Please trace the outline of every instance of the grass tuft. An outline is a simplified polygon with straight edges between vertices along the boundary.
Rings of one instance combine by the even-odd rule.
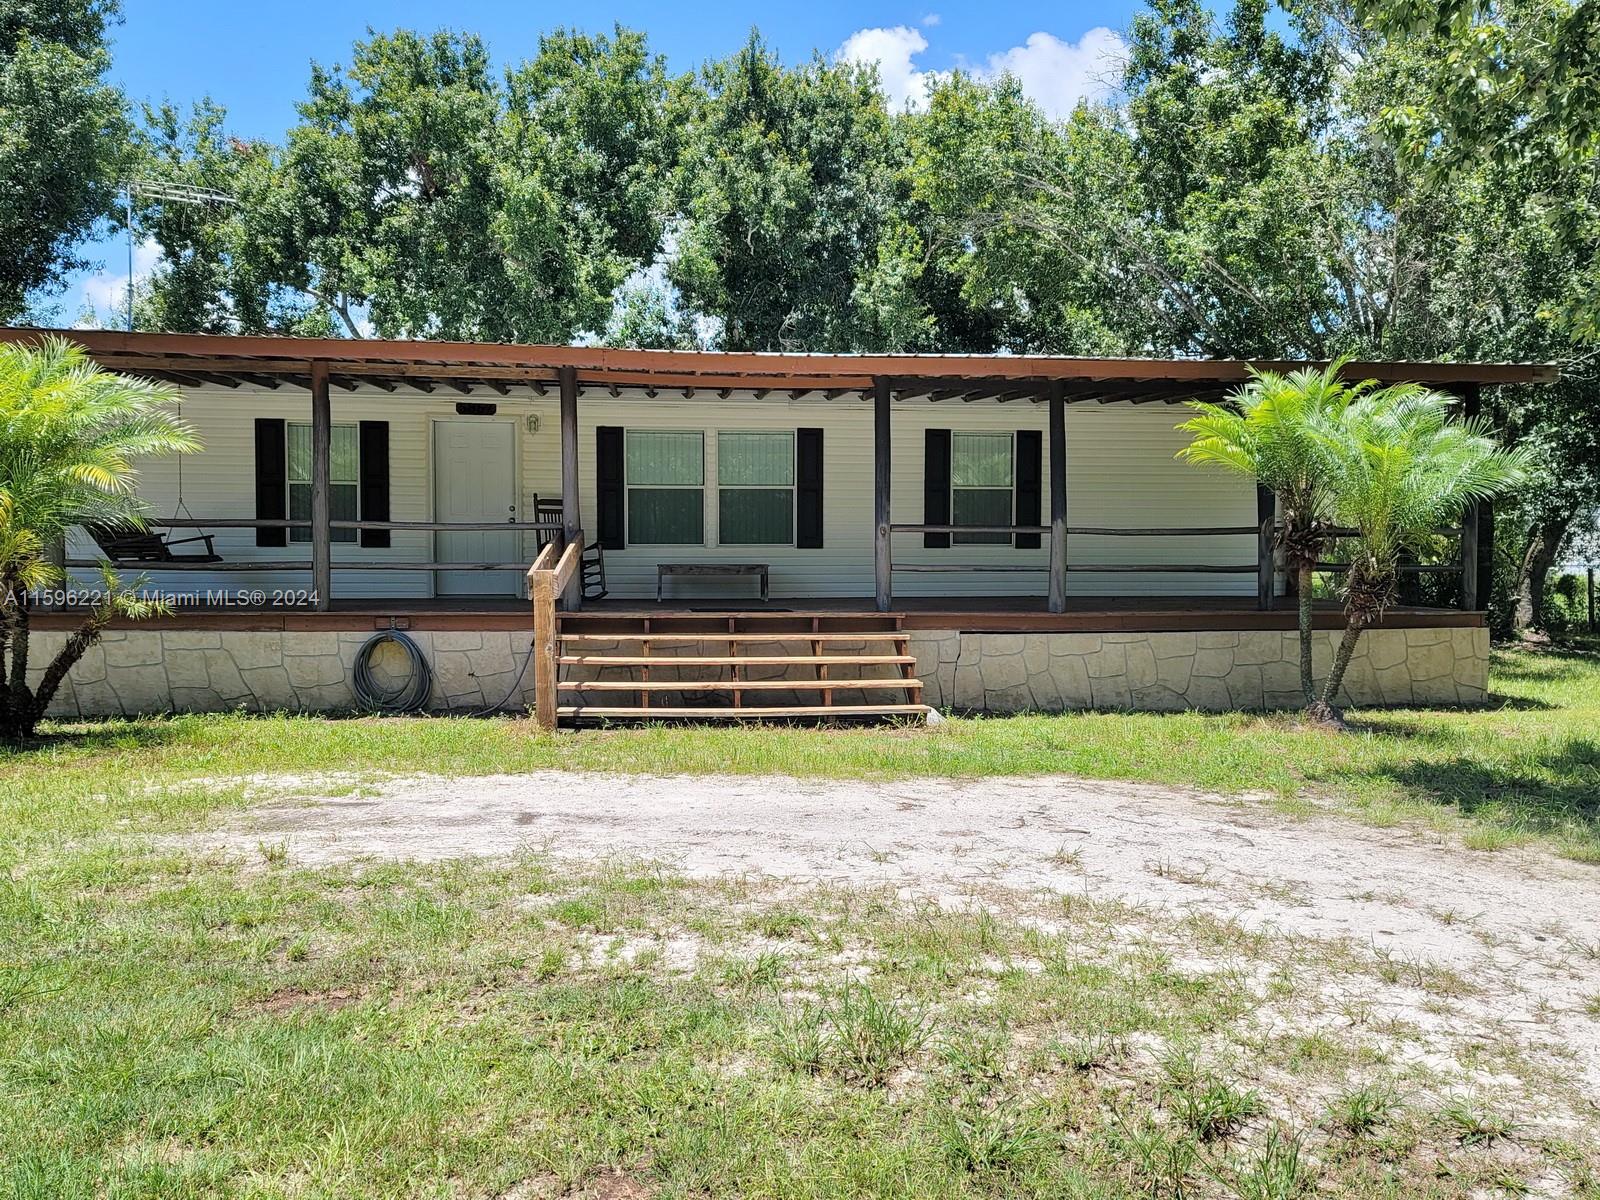
[[[1343,1091],[1329,1103],[1327,1114],[1327,1125],[1332,1129],[1352,1137],[1365,1136],[1390,1119],[1399,1107],[1399,1100],[1391,1088],[1382,1084],[1366,1084]]]
[[[960,1171],[971,1174],[1010,1173],[1021,1170],[1034,1158],[1046,1152],[1051,1142],[1047,1134],[1031,1117],[1011,1106],[985,1109],[968,1105],[960,1105],[941,1110],[937,1126],[937,1141],[944,1159]]]
[[[1195,1052],[1187,1049],[1176,1049],[1168,1052],[1161,1062],[1162,1079],[1161,1100],[1172,1116],[1204,1142],[1233,1133],[1247,1120],[1263,1113],[1264,1106],[1257,1092],[1240,1088],[1200,1066]]]
[[[1487,1107],[1475,1096],[1468,1094],[1456,1094],[1447,1098],[1438,1111],[1439,1120],[1463,1146],[1481,1146],[1511,1137],[1518,1126],[1512,1118]]]

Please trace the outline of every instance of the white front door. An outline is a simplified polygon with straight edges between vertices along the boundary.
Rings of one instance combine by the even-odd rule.
[[[443,420],[434,422],[434,519],[439,522],[509,522],[517,520],[515,456],[517,442],[515,421],[481,420]],[[516,530],[435,532],[435,560],[441,562],[513,563],[520,561],[522,538]],[[522,595],[524,577],[515,571],[441,571],[437,572],[436,592],[441,595]]]

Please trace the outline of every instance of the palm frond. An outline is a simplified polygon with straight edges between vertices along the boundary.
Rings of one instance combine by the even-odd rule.
[[[103,371],[77,344],[53,335],[31,345],[11,344],[0,347],[0,546],[0,569],[17,578],[51,571],[44,550],[61,539],[73,525],[85,524],[138,524],[145,507],[137,497],[138,462],[144,458],[199,449],[197,434],[176,413],[177,394],[168,386]]]

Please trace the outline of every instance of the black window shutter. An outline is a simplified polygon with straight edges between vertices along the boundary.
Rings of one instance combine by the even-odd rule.
[[[385,522],[390,520],[390,490],[389,423],[385,421],[360,421],[359,426],[359,520]],[[362,547],[388,548],[391,544],[391,532],[387,530],[360,530],[359,543]]]
[[[951,452],[951,431],[941,429],[927,429],[925,433],[924,494],[923,523],[929,525],[950,525]],[[925,533],[923,543],[925,548],[947,548],[950,544],[950,535],[946,533]]]
[[[1039,526],[1042,522],[1042,436],[1039,430],[1019,430],[1016,435],[1016,462],[1014,486],[1014,524]],[[1019,549],[1038,549],[1041,545],[1041,536],[1036,533],[1020,533],[1015,536],[1014,546]]]
[[[802,428],[797,430],[796,445],[796,476],[797,482],[796,505],[796,548],[820,548],[824,546],[823,433],[822,428]]]
[[[286,424],[284,420],[256,418],[255,425],[255,517],[259,520],[281,520],[287,518],[286,441]],[[280,527],[256,528],[256,546],[281,547],[288,544],[287,528]]]
[[[603,549],[625,549],[624,432],[622,427],[599,426],[596,431],[597,539]]]

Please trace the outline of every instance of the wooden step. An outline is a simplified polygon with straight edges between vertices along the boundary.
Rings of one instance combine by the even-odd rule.
[[[777,691],[920,690],[924,684],[919,678],[891,678],[816,680],[805,679],[696,681],[692,680],[659,681],[623,680],[562,680],[557,684],[560,691],[681,691],[704,690],[733,691]]]
[[[658,656],[641,656],[583,655],[560,655],[556,661],[561,665],[602,667],[643,666],[650,667],[693,666],[818,665],[824,666],[857,664],[892,665],[915,664],[916,658],[911,655],[865,654],[858,655],[734,656],[664,655]]]
[[[730,607],[723,609],[646,608],[638,609],[613,608],[608,605],[605,609],[584,609],[557,612],[558,621],[585,620],[649,620],[653,622],[681,620],[740,620],[767,621],[803,619],[853,620],[867,622],[901,620],[906,614],[899,612],[880,612],[869,607],[858,609],[767,609]]]
[[[796,706],[726,708],[688,707],[622,707],[575,705],[557,707],[557,717],[577,719],[585,718],[648,719],[673,718],[760,719],[778,717],[902,716],[926,715],[927,708],[919,704],[884,704],[880,705]]]
[[[698,642],[772,643],[795,642],[897,642],[907,640],[908,635],[903,632],[874,631],[859,633],[822,632],[818,633],[802,632],[770,634],[753,634],[718,632],[696,633],[616,633],[606,634],[584,633],[557,633],[558,639],[564,642],[585,643],[631,642],[691,644]]]

